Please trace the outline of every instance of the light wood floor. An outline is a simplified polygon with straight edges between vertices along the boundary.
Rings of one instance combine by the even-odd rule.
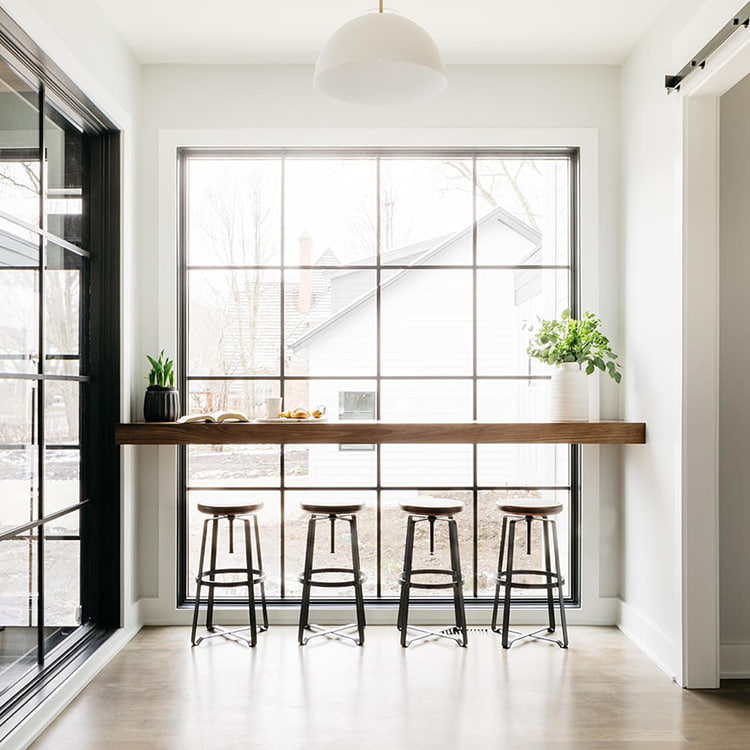
[[[303,649],[296,645],[294,628],[276,626],[261,636],[256,650],[218,638],[191,649],[188,628],[145,628],[31,748],[35,750],[113,750],[117,749],[202,750],[354,750],[555,749],[714,748],[737,750],[750,748],[750,682],[731,683],[720,691],[685,691],[675,685],[617,630],[610,628],[572,628],[570,650],[537,642],[523,642],[504,653],[495,634],[472,630],[467,650],[447,641],[422,643],[405,650],[398,645],[396,628],[368,627],[364,649],[338,641],[315,640]]]

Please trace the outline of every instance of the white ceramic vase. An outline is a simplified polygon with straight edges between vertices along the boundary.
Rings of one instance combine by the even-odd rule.
[[[588,421],[588,382],[586,372],[576,363],[564,363],[555,367],[552,377],[550,392],[550,421]]]

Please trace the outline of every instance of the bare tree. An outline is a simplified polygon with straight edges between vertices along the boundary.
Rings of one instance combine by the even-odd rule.
[[[526,192],[521,185],[521,181],[524,171],[531,170],[537,175],[541,175],[541,171],[535,161],[526,159],[508,160],[502,160],[485,161],[485,165],[498,165],[496,170],[485,170],[478,177],[476,186],[478,195],[490,206],[495,207],[499,206],[498,197],[501,191],[501,185],[506,185],[517,202],[527,223],[536,230],[540,229],[537,215],[533,208]],[[444,161],[443,163],[457,181],[460,189],[471,191],[474,179],[471,164],[465,161]]]
[[[396,230],[404,223],[399,221],[400,217],[397,192],[394,188],[390,172],[386,169],[382,169],[380,176],[380,195],[359,195],[356,204],[356,209],[348,216],[349,228],[352,234],[360,239],[360,248],[372,248],[375,244],[375,239],[377,235],[377,211],[373,211],[373,201],[380,199],[380,247],[382,252],[406,243],[407,239]],[[370,254],[368,250],[364,250],[359,257]]]
[[[80,282],[81,272],[80,268],[48,268],[45,277],[46,316],[45,329],[47,354],[80,355],[79,331],[80,327]],[[61,437],[68,439],[74,438],[78,429],[79,400],[71,398],[64,385],[60,384],[61,388],[57,393],[61,396],[66,420],[66,429],[61,430]],[[47,407],[53,407],[50,402]]]
[[[27,191],[33,195],[38,195],[40,183],[38,172],[38,162],[32,162],[14,161],[0,163],[0,185],[6,185],[12,188]]]
[[[80,354],[78,338],[80,322],[80,268],[65,268],[63,256],[57,256],[55,250],[49,250],[45,275],[45,347],[48,354],[71,355]],[[31,354],[37,350],[22,351],[24,334],[32,323],[33,315],[29,312],[36,304],[35,300],[37,293],[36,268],[38,250],[31,244],[27,267],[3,269],[3,296],[6,302],[6,320],[10,327],[18,331],[20,336],[10,338],[16,351],[6,352],[15,355]],[[0,163],[0,193],[5,193],[9,199],[23,195],[38,198],[40,189],[39,164],[35,161],[10,160]],[[62,440],[74,440],[77,432],[79,407],[78,399],[71,398],[60,383],[49,383],[47,408],[51,410],[48,428],[56,431],[56,437]],[[56,398],[61,399],[60,408],[65,416],[58,415]],[[45,361],[45,368],[51,366]]]
[[[259,330],[262,307],[269,299],[278,298],[278,293],[269,282],[264,281],[263,271],[232,270],[223,275],[221,284],[212,282],[208,273],[202,279],[211,294],[204,300],[193,296],[191,324],[192,360],[208,374],[261,374],[267,364],[261,361]],[[239,177],[229,173],[206,187],[202,196],[209,211],[198,211],[202,215],[201,230],[218,265],[235,266],[257,266],[270,261],[272,252],[272,203],[269,190],[261,173]],[[213,410],[230,408],[231,393],[225,381],[215,381],[200,407]],[[246,409],[255,403],[255,382],[244,380],[240,386]]]

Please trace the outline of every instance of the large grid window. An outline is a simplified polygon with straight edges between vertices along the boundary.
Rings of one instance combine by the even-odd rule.
[[[241,409],[254,418],[263,417],[263,399],[281,395],[285,408],[325,406],[329,419],[374,419],[422,422],[544,420],[548,415],[549,371],[526,355],[528,324],[577,306],[576,233],[577,151],[537,151],[276,151],[183,149],[180,153],[181,211],[182,387],[188,412]],[[266,501],[261,520],[269,593],[280,601],[297,599],[306,525],[299,501],[313,497],[357,498],[367,505],[360,518],[360,540],[367,596],[378,602],[398,596],[397,575],[402,565],[405,519],[398,502],[416,495],[458,497],[467,507],[458,520],[467,596],[479,602],[493,596],[500,523],[497,500],[523,497],[562,502],[566,510],[559,520],[569,597],[577,599],[578,451],[568,445],[412,445],[300,445],[190,446],[182,450],[180,525],[181,602],[192,600],[201,520],[195,504],[205,498],[239,493]]]

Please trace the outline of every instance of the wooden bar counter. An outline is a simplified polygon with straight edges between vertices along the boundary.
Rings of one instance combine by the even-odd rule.
[[[387,444],[438,444],[541,443],[564,444],[645,444],[646,424],[641,422],[603,421],[585,422],[532,422],[510,423],[473,422],[461,423],[407,423],[376,421],[343,421],[290,423],[151,423],[139,422],[120,424],[116,429],[116,443],[120,445],[257,444],[369,444],[374,443]]]

